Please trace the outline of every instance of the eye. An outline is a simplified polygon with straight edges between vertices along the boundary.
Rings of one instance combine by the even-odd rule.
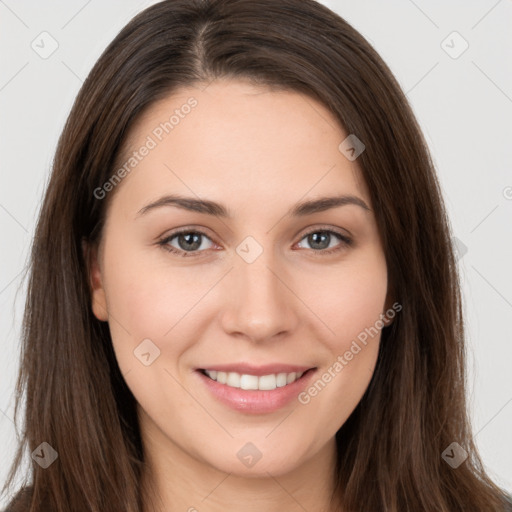
[[[206,239],[213,243],[209,237],[204,232],[190,229],[183,229],[173,233],[158,242],[165,250],[182,257],[198,256],[207,249],[212,247],[204,247],[203,241]],[[348,237],[337,231],[330,229],[322,229],[317,228],[304,235],[299,244],[304,240],[311,244],[313,251],[319,255],[327,255],[341,250],[352,245],[353,241]],[[333,247],[331,243],[337,239],[342,242]],[[175,240],[178,246],[172,245]]]
[[[345,235],[337,231],[330,229],[318,229],[318,228],[309,232],[304,235],[299,244],[305,239],[316,253],[315,255],[327,255],[341,250],[352,245],[353,241]],[[331,242],[335,241],[336,238],[342,242],[337,245],[332,246]]]
[[[157,243],[170,252],[183,257],[196,256],[198,251],[198,249],[205,249],[203,242],[205,238],[211,241],[211,239],[203,232],[189,229],[187,230],[181,230],[170,235]],[[179,247],[177,247],[169,244],[175,239]]]

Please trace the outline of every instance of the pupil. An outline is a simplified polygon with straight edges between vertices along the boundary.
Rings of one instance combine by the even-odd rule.
[[[200,247],[200,241],[199,243],[200,236],[199,234],[191,233],[186,233],[188,234],[183,234],[178,237],[180,247],[185,250],[187,250],[196,249]],[[182,240],[186,240],[184,245],[181,242]],[[194,239],[191,242],[190,239]]]
[[[329,241],[330,234],[323,232],[317,232],[319,233],[314,233],[310,235],[310,243],[313,248],[324,248],[328,247],[329,243],[320,247],[315,247],[319,242],[321,246],[322,244],[323,243],[318,241],[319,238],[323,238],[324,243],[326,240]]]

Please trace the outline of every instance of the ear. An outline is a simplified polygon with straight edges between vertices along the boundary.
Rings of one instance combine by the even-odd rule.
[[[91,305],[93,313],[98,320],[103,321],[108,321],[108,312],[105,292],[102,279],[100,264],[98,258],[98,244],[89,244],[86,240],[82,240],[82,246],[83,252],[91,295],[92,304]]]

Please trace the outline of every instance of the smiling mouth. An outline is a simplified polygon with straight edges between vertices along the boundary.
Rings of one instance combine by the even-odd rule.
[[[198,371],[212,380],[230,387],[245,390],[271,391],[292,384],[303,377],[306,374],[317,368],[311,368],[303,372],[277,373],[258,376],[249,374],[242,374],[235,372],[228,372],[212,370],[199,369]]]

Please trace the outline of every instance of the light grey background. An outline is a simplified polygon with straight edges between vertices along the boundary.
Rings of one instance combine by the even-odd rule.
[[[417,0],[370,1],[326,0],[322,2],[340,14],[372,43],[399,80],[411,103],[430,146],[437,167],[454,231],[461,249],[460,268],[462,272],[468,333],[469,395],[475,439],[488,470],[499,484],[512,491],[512,373],[510,369],[512,358],[512,157],[512,0],[433,1]],[[13,392],[18,365],[20,330],[25,290],[20,284],[41,198],[47,180],[56,143],[79,87],[104,48],[133,15],[155,1],[71,0],[24,1],[0,0],[0,219],[1,241],[0,296],[2,356],[0,360],[0,484],[4,481],[14,451]],[[58,49],[45,60],[30,45],[51,49],[49,36],[39,36],[45,30],[58,42]]]

